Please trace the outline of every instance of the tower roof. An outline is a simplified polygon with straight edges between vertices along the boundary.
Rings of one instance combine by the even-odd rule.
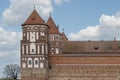
[[[22,25],[38,25],[43,24],[41,25],[45,24],[45,22],[37,12],[35,9],[33,11],[27,19]]]
[[[60,34],[59,30],[52,18],[51,16],[50,16],[47,22],[47,24],[50,28],[49,33],[52,34]]]

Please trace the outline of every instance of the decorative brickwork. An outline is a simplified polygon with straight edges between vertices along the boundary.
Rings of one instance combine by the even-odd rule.
[[[20,79],[25,80],[44,80],[48,79],[48,76],[45,76],[49,74],[47,73],[46,69],[22,69],[21,74],[22,78]]]
[[[21,80],[120,80],[120,41],[115,41],[117,40],[111,41],[84,41],[69,41],[64,32],[60,33],[58,25],[57,27],[51,16],[49,18],[47,22],[47,23],[40,17],[36,10],[33,10],[33,11],[26,21],[23,23],[22,27],[22,31],[21,50]]]
[[[63,56],[50,56],[50,59],[51,63],[56,64],[120,64],[120,56],[78,56],[80,55],[76,56],[69,56],[71,55],[66,56],[62,55]]]

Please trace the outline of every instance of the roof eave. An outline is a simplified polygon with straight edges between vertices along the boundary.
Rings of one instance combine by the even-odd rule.
[[[21,26],[30,25],[46,25],[50,30],[50,27],[46,24],[27,24],[23,23]]]

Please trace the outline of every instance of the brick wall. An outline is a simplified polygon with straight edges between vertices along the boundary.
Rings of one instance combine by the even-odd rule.
[[[103,57],[97,56],[74,56],[76,57],[72,56],[51,56],[50,59],[51,64],[120,64],[120,57],[118,56],[101,56]]]
[[[49,77],[46,75],[49,75],[45,72],[48,72],[44,69],[34,69],[30,68],[32,69],[21,69],[21,80],[47,80],[45,79],[49,80],[47,78]]]
[[[120,64],[119,66],[117,65],[53,65],[51,69],[50,71],[49,69],[49,80],[118,80],[118,79],[120,75]]]
[[[49,71],[49,80],[119,80],[120,76],[120,57],[118,56],[57,56],[53,55],[55,56],[50,56],[51,68]]]

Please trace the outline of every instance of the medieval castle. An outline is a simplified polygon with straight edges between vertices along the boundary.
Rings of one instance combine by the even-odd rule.
[[[112,40],[114,41],[69,41],[64,32],[61,33],[55,23],[51,16],[49,18],[47,22],[45,22],[37,12],[34,8],[34,10],[28,18],[22,25],[22,31],[21,50],[21,80],[120,80],[120,41]]]

